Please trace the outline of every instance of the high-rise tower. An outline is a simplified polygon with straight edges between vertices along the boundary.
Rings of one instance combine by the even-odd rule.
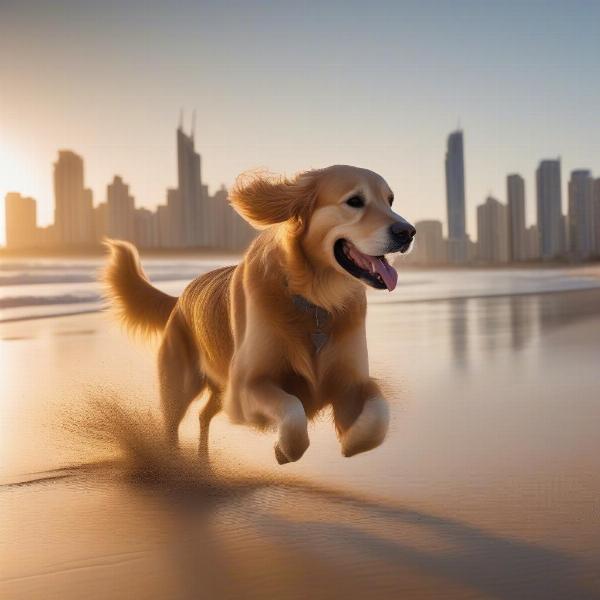
[[[576,170],[571,172],[571,176],[568,187],[568,236],[571,253],[578,258],[588,258],[595,253],[594,201],[594,182],[590,170]]]
[[[58,243],[69,245],[91,244],[93,237],[93,208],[91,190],[84,189],[84,179],[83,158],[71,151],[61,150],[57,161],[54,165],[55,219]]]
[[[176,236],[174,240],[174,245],[188,247],[202,245],[201,229],[203,222],[201,211],[202,206],[201,159],[199,154],[195,151],[193,131],[189,135],[185,134],[180,123],[177,132],[178,189],[180,207],[181,209],[176,216],[176,221],[173,225]]]
[[[464,262],[467,258],[466,214],[465,199],[465,178],[463,132],[459,130],[448,135],[445,162],[447,211],[448,223],[448,258],[450,262],[458,263]]]
[[[526,229],[525,206],[525,183],[523,177],[518,174],[509,174],[507,178],[508,223],[509,247],[509,254],[510,260],[515,261],[525,260],[527,256],[526,247]]]
[[[561,170],[560,159],[554,160],[542,160],[536,171],[537,219],[540,242],[540,258],[545,259],[552,259],[563,255],[565,235],[562,213]]]
[[[36,245],[37,241],[37,206],[35,200],[31,198],[23,197],[18,193],[14,192],[6,193],[5,202],[6,244],[8,248],[30,248]]]

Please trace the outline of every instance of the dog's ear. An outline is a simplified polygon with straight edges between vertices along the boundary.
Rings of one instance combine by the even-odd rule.
[[[257,229],[263,229],[271,225],[292,220],[304,223],[312,210],[316,194],[317,171],[308,171],[291,178],[276,178],[263,174],[246,174],[239,176],[230,194],[230,202],[233,207],[240,215]]]

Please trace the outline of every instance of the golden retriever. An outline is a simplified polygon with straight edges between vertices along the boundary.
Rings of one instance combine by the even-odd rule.
[[[144,274],[135,247],[124,241],[107,240],[112,254],[104,276],[110,297],[127,327],[144,333],[163,332],[158,361],[161,401],[167,438],[176,445],[179,425],[191,402],[205,390],[209,394],[200,414],[200,450],[207,450],[210,419],[223,408],[233,422],[276,429],[275,457],[280,464],[298,460],[309,446],[307,421],[330,405],[343,456],[351,456],[379,446],[388,432],[389,408],[376,382],[369,375],[365,327],[366,303],[365,286],[393,291],[398,275],[383,255],[409,250],[416,229],[392,210],[393,194],[383,177],[366,169],[340,165],[304,172],[292,178],[240,177],[230,195],[230,203],[249,223],[262,230],[237,266],[219,268],[193,280],[178,299],[153,288]]]

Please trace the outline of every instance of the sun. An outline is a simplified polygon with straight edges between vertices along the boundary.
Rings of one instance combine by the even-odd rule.
[[[30,186],[25,175],[26,174],[20,154],[17,150],[10,147],[0,136],[0,244],[5,245],[5,215],[4,200],[7,193],[11,191],[25,193]]]

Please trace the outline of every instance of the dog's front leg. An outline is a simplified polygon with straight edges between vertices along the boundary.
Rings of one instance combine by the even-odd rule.
[[[336,429],[341,443],[342,454],[347,457],[370,450],[380,445],[385,438],[389,424],[389,411],[388,404],[375,381],[370,379],[365,382],[352,385],[340,394],[336,394],[332,403]]]
[[[260,380],[247,385],[242,393],[246,398],[245,406],[249,413],[249,420],[265,420],[276,427],[278,432],[278,437],[275,447],[275,455],[279,464],[297,461],[304,453],[309,445],[309,441],[307,429],[307,418],[301,401],[296,397],[286,392],[274,383],[268,380]]]

